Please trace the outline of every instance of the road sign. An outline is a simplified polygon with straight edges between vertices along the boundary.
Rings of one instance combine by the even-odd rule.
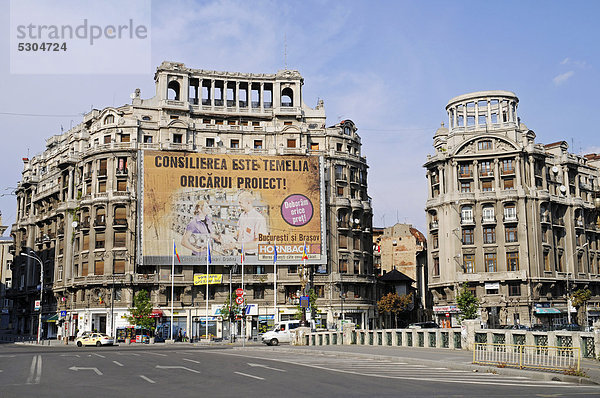
[[[242,288],[238,288],[237,290],[236,288],[236,295],[239,296],[243,296],[244,294],[244,290]]]
[[[240,305],[243,304],[244,300],[242,296],[238,296],[236,299],[236,303]]]
[[[309,301],[309,296],[301,296],[300,299],[300,304],[302,308],[308,308],[310,306]]]
[[[66,317],[67,315],[67,311],[63,310],[61,310],[60,315],[62,317]]]
[[[34,307],[35,311],[40,310],[41,304],[40,300],[35,300]]]

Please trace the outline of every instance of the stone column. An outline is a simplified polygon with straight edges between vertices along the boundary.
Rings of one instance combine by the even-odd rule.
[[[563,166],[563,179],[562,186],[563,184],[566,188],[566,192],[565,193],[566,195],[570,195],[571,194],[570,189],[570,187],[568,175],[568,168],[567,166]]]
[[[531,155],[528,160],[529,164],[530,183],[530,187],[536,187],[535,167],[535,161],[533,157]]]
[[[69,170],[68,179],[68,185],[67,198],[72,200],[73,198],[74,200],[73,190],[74,192],[73,175],[73,169],[71,169]]]
[[[236,80],[235,83],[235,91],[234,95],[235,99],[235,105],[236,111],[240,112],[239,111],[239,101],[240,103],[239,94],[239,86],[240,82]]]
[[[478,127],[479,127],[479,105],[478,101],[475,101],[475,107],[474,105],[475,115],[475,126]]]
[[[215,105],[215,79],[211,79],[210,82],[209,90],[210,94],[210,103],[211,107],[214,107]]]
[[[500,188],[500,182],[499,165],[499,161],[498,159],[494,159],[493,164],[494,162],[494,188],[497,192]]]
[[[261,113],[264,111],[264,82],[260,82],[259,101],[259,102]]]
[[[473,192],[481,190],[479,188],[479,177],[478,162],[479,161],[475,160],[473,162],[473,171],[474,183]]]
[[[515,160],[515,186],[514,184],[515,190],[517,186],[525,186],[524,181],[521,180],[521,176],[520,161],[518,157]]]
[[[461,340],[463,349],[466,349],[472,351],[474,350],[475,342],[475,335],[476,331],[481,330],[481,325],[479,320],[463,320],[461,323]]]
[[[444,192],[444,188],[445,186],[444,181],[443,166],[438,166],[437,171],[438,169],[438,173],[440,184],[440,194],[441,196]]]

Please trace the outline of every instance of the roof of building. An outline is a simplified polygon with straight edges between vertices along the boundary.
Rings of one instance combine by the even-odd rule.
[[[386,282],[397,282],[404,281],[412,283],[415,282],[414,280],[401,272],[395,269],[392,270],[379,277],[380,280]]]
[[[544,148],[548,149],[553,148],[559,146],[561,146],[566,145],[568,148],[568,143],[565,141],[558,141],[556,142],[555,142],[547,144],[544,145]]]
[[[415,228],[411,227],[409,229],[411,233],[417,240],[418,241],[422,243],[426,243],[426,239],[424,235],[419,231]]]
[[[443,121],[441,124],[441,127],[437,129],[434,135],[434,137],[441,136],[447,136],[449,132],[449,130],[445,127]]]

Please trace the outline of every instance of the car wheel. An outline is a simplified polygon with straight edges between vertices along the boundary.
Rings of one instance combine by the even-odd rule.
[[[276,338],[274,338],[270,340],[270,344],[269,345],[273,346],[277,346],[279,342],[278,341]]]
[[[82,342],[80,341],[78,341],[77,344],[78,347],[82,347]]]
[[[99,341],[97,341],[96,344],[97,347],[99,347],[103,344]]]

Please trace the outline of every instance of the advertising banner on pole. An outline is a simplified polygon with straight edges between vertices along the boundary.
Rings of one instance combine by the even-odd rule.
[[[273,262],[276,243],[278,264],[295,264],[302,259],[305,243],[307,250],[307,264],[327,264],[323,246],[322,191],[323,187],[321,158],[312,156],[268,156],[155,151],[143,151],[143,174],[142,253],[144,265],[165,264],[171,262],[172,242],[174,238],[182,264],[202,264],[206,261],[207,241],[210,240],[211,265],[239,263],[244,249],[244,263],[248,265]]]

